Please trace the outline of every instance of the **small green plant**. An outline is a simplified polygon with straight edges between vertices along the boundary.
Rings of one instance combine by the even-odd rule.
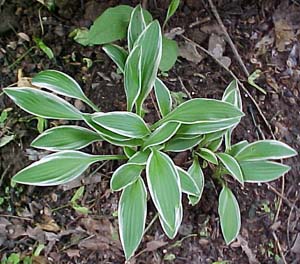
[[[105,160],[122,160],[127,161],[114,171],[109,185],[113,191],[121,191],[118,210],[119,232],[126,259],[132,257],[143,237],[146,220],[148,191],[158,213],[160,223],[166,235],[171,239],[175,237],[183,217],[182,194],[186,194],[191,205],[196,205],[201,198],[205,180],[202,168],[208,165],[214,170],[213,177],[222,186],[219,198],[219,213],[222,232],[227,245],[238,236],[241,224],[239,206],[226,175],[230,175],[242,185],[248,182],[263,182],[275,180],[288,171],[290,167],[269,160],[286,158],[296,155],[295,151],[284,143],[272,140],[266,140],[250,143],[244,141],[231,145],[231,133],[243,117],[241,96],[236,81],[231,82],[225,91],[222,100],[197,98],[186,101],[173,108],[171,93],[164,83],[157,76],[162,54],[162,37],[160,25],[156,20],[146,24],[141,6],[137,6],[132,12],[128,30],[128,51],[111,44],[104,46],[104,50],[118,66],[124,77],[124,85],[127,101],[127,111],[101,112],[83,93],[78,83],[66,74],[51,69],[39,73],[32,80],[33,84],[54,93],[81,100],[89,105],[96,113],[83,113],[62,98],[47,91],[31,88],[7,88],[3,91],[20,107],[31,114],[49,119],[82,120],[89,128],[71,125],[65,125],[48,129],[32,142],[32,147],[49,150],[54,152],[20,171],[13,177],[12,182],[41,186],[48,186],[62,184],[79,176],[93,163]],[[123,147],[124,155],[89,155],[78,150],[96,141],[107,141],[114,145]],[[143,104],[153,87],[161,117],[155,124],[147,124],[143,118],[144,113]],[[171,152],[180,152],[190,150],[192,161],[191,166],[186,170],[175,165],[170,156]],[[220,151],[225,141],[225,152]]]
[[[138,31],[132,33],[134,38],[139,31],[139,25],[145,24],[147,25],[153,21],[152,15],[148,11],[141,8],[143,13],[141,18],[136,11],[134,16],[132,17],[133,11],[132,13],[133,8],[126,5],[120,5],[115,7],[109,8],[102,13],[94,22],[89,30],[85,28],[77,29],[70,33],[70,37],[73,37],[75,41],[82,45],[87,46],[100,45],[112,43],[118,40],[126,38],[127,29],[132,23],[136,25]],[[167,71],[171,69],[177,60],[178,52],[178,47],[177,42],[162,35],[162,55],[159,67],[161,71]],[[164,27],[172,16],[173,16],[179,6],[180,2],[179,0],[171,0],[164,23]],[[128,40],[133,36],[127,36]],[[128,43],[130,51],[130,43]]]

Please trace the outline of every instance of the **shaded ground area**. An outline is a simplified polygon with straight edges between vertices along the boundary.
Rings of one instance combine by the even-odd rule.
[[[38,133],[36,120],[17,108],[5,96],[0,95],[0,110],[12,107],[4,128],[0,128],[0,137],[4,133],[14,135],[14,140],[0,149],[0,258],[19,252],[24,257],[29,256],[37,263],[123,263],[124,259],[117,232],[118,228],[116,213],[119,194],[109,192],[109,180],[113,170],[118,166],[117,161],[91,166],[89,173],[80,179],[67,185],[54,188],[43,188],[22,186],[10,187],[10,178],[20,169],[45,154],[30,148],[30,142]],[[184,35],[207,49],[225,63],[240,79],[256,100],[271,126],[275,136],[298,150],[300,145],[300,116],[299,83],[300,75],[299,16],[300,8],[296,1],[218,1],[217,9],[249,72],[259,69],[263,72],[255,82],[267,92],[266,96],[248,84],[245,75],[216,20],[207,1],[186,0],[181,3],[179,10],[171,19],[165,31],[169,32],[178,27],[185,30]],[[267,185],[246,184],[243,189],[232,181],[233,189],[238,199],[242,215],[242,230],[238,241],[226,246],[221,235],[217,210],[217,195],[220,187],[215,184],[210,176],[210,170],[205,171],[206,183],[202,199],[196,207],[190,207],[184,197],[184,220],[177,237],[171,241],[166,238],[157,221],[150,227],[132,263],[282,263],[300,263],[299,181],[300,163],[297,157],[286,161],[293,168],[285,177],[284,188],[282,179]],[[17,82],[22,86],[26,80],[22,76],[30,77],[44,69],[55,69],[63,71],[74,77],[82,86],[86,94],[105,111],[124,110],[126,101],[121,78],[115,66],[99,47],[82,47],[67,36],[75,28],[90,25],[97,16],[108,7],[122,3],[134,6],[139,1],[58,1],[58,9],[52,14],[36,1],[0,0],[0,87],[3,88]],[[163,79],[172,91],[180,91],[195,97],[221,98],[223,91],[232,78],[228,72],[194,46],[179,35],[175,36],[181,48],[179,58],[175,66]],[[264,137],[271,138],[271,134],[248,96],[243,92],[244,111],[247,115],[234,133],[235,140],[253,141]],[[70,205],[70,200],[78,187],[85,184],[85,193],[79,204],[90,209],[88,217],[78,213]],[[152,14],[162,21],[169,1],[144,1]],[[56,58],[50,61],[43,52],[35,47],[32,36],[39,36],[53,51]],[[121,151],[105,143],[98,143],[86,149],[90,153],[114,153]],[[189,165],[189,153],[175,157],[176,162],[184,167]],[[151,222],[154,212],[154,206],[149,202],[147,223]],[[33,255],[40,244],[45,246],[40,254]],[[155,109],[150,100],[146,108]],[[94,63],[88,67],[86,58]],[[54,126],[51,121],[47,127]],[[76,102],[79,108],[84,107]]]

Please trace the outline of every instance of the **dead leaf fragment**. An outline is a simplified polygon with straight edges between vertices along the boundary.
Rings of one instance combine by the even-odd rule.
[[[103,238],[105,237],[95,237],[97,238],[92,238],[86,239],[80,242],[78,246],[79,246],[80,249],[86,249],[94,251],[98,250],[101,251],[107,250],[110,248],[109,241],[110,240]]]
[[[220,61],[228,68],[231,64],[231,60],[229,57],[223,56],[225,49],[226,43],[224,37],[216,34],[212,33],[209,38],[208,50],[213,56],[215,58]]]
[[[189,42],[184,42],[183,44],[179,45],[179,56],[187,60],[196,64],[200,63],[204,58],[205,57],[198,53],[196,46],[193,43]]]
[[[155,241],[151,241],[146,244],[146,249],[144,250],[149,252],[151,251],[155,251],[160,248],[168,244],[167,242],[158,240],[153,240]]]

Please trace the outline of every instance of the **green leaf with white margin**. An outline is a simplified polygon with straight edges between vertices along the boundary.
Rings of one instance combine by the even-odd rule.
[[[217,121],[206,121],[187,125],[183,124],[180,128],[177,133],[179,134],[186,135],[195,135],[212,133],[224,130],[225,129],[229,128],[239,123],[241,118],[237,117],[238,118],[233,118],[225,119]]]
[[[185,102],[180,105],[158,122],[153,125],[156,127],[163,123],[169,122],[171,121],[180,122],[184,124],[194,124],[206,122],[220,122],[225,121],[229,119],[240,118],[244,115],[242,112],[232,105],[228,103],[213,99],[196,98]],[[218,130],[225,129],[223,128]]]
[[[61,126],[52,128],[47,130],[37,137],[31,144],[31,146],[37,148],[52,151],[71,150],[80,149],[94,142],[103,140],[100,135],[88,129],[81,127],[77,126],[73,126]]]
[[[181,135],[177,135],[171,139],[167,142],[166,143],[164,149],[165,151],[180,152],[191,149],[192,148],[199,144],[203,139],[203,135]]]
[[[249,144],[247,140],[242,140],[244,141],[241,141],[233,145],[232,145],[230,150],[227,150],[227,153],[232,156],[235,157],[243,148]]]
[[[160,63],[159,68],[161,71],[166,72],[170,70],[174,65],[176,62],[178,56],[179,50],[177,42],[175,40],[169,39],[164,36],[162,38],[162,55]]]
[[[113,174],[110,183],[110,188],[114,191],[118,191],[122,189],[136,181],[140,176],[142,171],[145,167],[146,166],[135,164],[127,163],[120,166]]]
[[[162,228],[164,232],[170,239],[174,239],[177,234],[178,231],[182,221],[183,215],[183,208],[181,203],[178,211],[177,212],[175,229],[171,229],[162,218],[162,217],[159,216],[159,218]]]
[[[234,157],[231,156],[225,153],[218,153],[217,156],[220,160],[229,173],[238,181],[243,185],[244,183],[244,179],[242,171],[239,164]]]
[[[275,162],[269,161],[239,161],[239,164],[243,173],[244,179],[245,182],[258,183],[263,182],[267,182],[272,181],[277,179],[286,173],[290,170],[290,167],[286,165]]]
[[[129,158],[133,156],[136,152],[136,149],[131,147],[125,146],[124,145],[123,150],[124,154]]]
[[[129,52],[133,47],[136,41],[146,26],[145,20],[143,14],[141,5],[139,4],[132,11],[130,20],[127,33],[128,48]]]
[[[147,139],[145,139],[143,146],[144,149],[149,147],[161,144],[169,140],[177,131],[180,126],[180,123],[170,122],[165,124],[164,124],[156,129]]]
[[[172,160],[166,154],[161,152],[154,149],[150,155],[146,167],[146,174],[149,191],[154,204],[159,214],[162,219],[168,226],[170,230],[175,231],[177,227],[178,218],[178,214],[180,209],[181,201],[181,189],[179,176],[176,168]]]
[[[237,81],[235,80],[233,80],[227,87],[223,95],[222,100],[223,101],[230,103],[235,106],[242,111],[242,100],[241,95],[239,90]],[[228,129],[225,135],[225,143],[226,149],[230,149],[231,147],[231,136],[232,132],[236,125]]]
[[[203,192],[204,186],[204,175],[200,166],[198,158],[194,158],[193,162],[191,166],[188,170],[189,175],[193,178],[198,187],[199,191],[199,195],[197,196],[188,195],[189,203],[194,206],[195,205],[200,201]]]
[[[166,86],[160,79],[156,78],[154,85],[154,88],[155,94],[160,112],[162,117],[166,116],[171,110],[172,104],[172,98],[169,90]]]
[[[98,113],[92,116],[92,120],[99,125],[113,132],[127,137],[136,138],[142,138],[151,133],[148,127],[141,117],[133,113],[128,112],[114,111],[116,112],[104,113]]]
[[[134,105],[141,91],[141,67],[140,63],[141,63],[140,59],[141,55],[141,48],[137,45],[130,53],[126,61],[124,71],[124,86],[126,95],[127,103],[127,109],[128,111],[132,111]]]
[[[57,96],[47,92],[43,91],[37,89],[24,87],[25,88],[7,88],[3,89],[5,94],[9,96],[18,106],[27,112],[34,115],[45,118],[52,119],[77,120],[82,120],[81,112],[72,105],[66,101]]]
[[[291,157],[297,155],[296,151],[286,144],[282,142],[274,140],[261,140],[249,144],[242,149],[235,157],[238,161],[254,161],[272,159],[282,159]]]
[[[154,84],[157,74],[162,52],[162,40],[161,29],[158,21],[155,20],[148,25],[139,37],[135,43],[136,46],[140,46],[141,50],[140,64],[141,74],[141,90],[139,96],[136,101],[137,113],[140,113],[142,108],[142,104],[150,92]]]
[[[205,160],[216,165],[218,165],[218,160],[215,153],[210,150],[211,149],[204,148],[200,148],[196,154]]]
[[[145,227],[147,208],[147,193],[145,185],[142,179],[140,177],[138,180],[124,189],[120,198],[118,209],[118,217],[120,237],[123,249],[124,249],[126,259],[128,260],[133,255],[135,251],[138,247],[142,239]]]
[[[142,165],[146,165],[151,151],[148,149],[144,151],[139,151],[134,154],[129,160],[128,163]]]
[[[241,219],[239,206],[237,201],[234,195],[228,187],[224,186],[219,196],[219,205],[218,210],[220,218],[220,222],[223,236],[227,245],[231,243],[234,239],[235,240],[239,233],[241,225]]]
[[[117,45],[113,44],[107,44],[102,47],[102,48],[107,55],[111,58],[118,67],[123,74],[124,72],[125,64],[128,56],[128,52],[121,47]]]
[[[87,104],[96,111],[98,111],[98,107],[93,103],[89,100],[83,92],[79,84],[72,78],[68,75],[62,72],[54,70],[46,70],[37,74],[32,80],[32,84],[39,87],[45,88],[58,94],[81,100]]]
[[[114,160],[125,159],[125,157],[121,155],[90,155],[82,152],[76,151],[62,151],[47,156],[36,162],[35,162],[17,173],[12,179],[13,182],[38,186],[50,186],[62,184],[71,181],[79,176],[92,164],[99,161],[110,160]]]
[[[110,131],[100,126],[92,120],[92,117],[96,114],[85,114],[84,113],[83,118],[87,125],[88,125],[93,129],[106,141],[114,145],[121,146],[127,146],[132,147],[141,146],[143,142],[142,139],[138,139],[126,137]]]
[[[163,28],[165,25],[168,21],[170,18],[171,17],[172,17],[178,8],[180,3],[180,0],[172,0],[168,8],[168,9],[167,13],[166,18],[163,25],[164,25]]]
[[[208,144],[207,147],[207,149],[211,150],[212,152],[216,152],[221,146],[223,141],[223,137],[219,137],[221,138],[216,139]]]
[[[200,195],[200,191],[195,181],[190,175],[190,174],[181,168],[177,166],[176,167],[176,168],[178,172],[180,180],[182,192],[183,192],[189,195],[198,196]]]

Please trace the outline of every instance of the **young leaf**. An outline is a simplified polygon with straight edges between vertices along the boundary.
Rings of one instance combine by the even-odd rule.
[[[55,127],[47,130],[36,138],[31,144],[32,147],[43,149],[51,151],[70,150],[79,149],[85,147],[93,142],[102,140],[100,135],[88,129],[82,127],[76,126],[58,126],[60,127]]]
[[[233,80],[227,87],[224,92],[222,99],[222,101],[227,102],[235,106],[242,111],[242,101],[240,92],[238,86],[238,84],[236,80]]]
[[[110,188],[114,191],[118,191],[125,188],[127,186],[131,184],[137,180],[141,173],[144,168],[144,166],[135,164],[126,163],[121,166],[113,173],[110,183]]]
[[[232,241],[236,239],[236,238],[239,233],[241,225],[241,219],[239,206],[237,201],[234,195],[231,191],[230,189],[225,186],[224,186],[219,196],[219,206],[218,210],[220,218],[221,227],[224,238],[227,245],[231,243]]]
[[[166,151],[179,152],[187,150],[192,148],[199,144],[203,138],[203,136],[201,135],[196,135],[189,136],[191,135],[181,135],[183,136],[178,135],[166,142],[164,149]]]
[[[19,107],[31,114],[41,117],[51,119],[82,120],[81,112],[72,105],[66,101],[55,95],[37,89],[31,88],[4,88],[4,93],[8,95]]]
[[[158,21],[156,20],[148,25],[142,33],[137,40],[135,44],[136,46],[140,46],[141,50],[140,64],[141,74],[141,91],[137,100],[136,104],[137,108],[137,112],[140,113],[141,111],[142,105],[145,99],[148,95],[154,84],[156,77],[158,69],[159,64],[161,59],[162,47],[162,40],[161,29]]]
[[[171,122],[164,124],[155,130],[144,142],[144,143],[143,147],[146,148],[157,145],[161,144],[169,140],[177,131],[180,126],[180,124],[178,123]]]
[[[118,217],[120,237],[121,241],[125,254],[127,260],[132,256],[139,245],[142,239],[145,227],[146,216],[147,210],[147,192],[143,181],[140,177],[138,180],[124,189],[120,198],[118,209]]]
[[[164,22],[164,26],[167,23],[170,18],[171,17],[173,16],[179,6],[180,2],[180,0],[172,0],[168,8],[168,9],[165,21]]]
[[[258,85],[255,82],[256,79],[259,78],[262,72],[260,69],[255,70],[252,74],[249,75],[251,76],[248,76],[248,83],[252,86],[257,89],[264,94],[266,94],[266,91]]]
[[[115,111],[117,112],[105,113],[98,113],[92,116],[92,120],[99,125],[113,132],[127,137],[138,138],[142,138],[146,136],[151,132],[141,117],[133,113],[127,112],[121,112]]]
[[[170,70],[174,65],[176,62],[178,56],[179,50],[177,42],[175,40],[169,39],[163,36],[162,39],[162,55],[161,60],[159,65],[159,69],[164,72],[166,72]]]
[[[32,80],[32,84],[36,86],[45,88],[58,94],[81,100],[86,103],[90,106],[96,111],[98,111],[98,108],[86,97],[78,83],[72,78],[66,74],[55,70],[46,70],[37,74]]]
[[[128,46],[129,51],[132,49],[136,41],[144,29],[145,29],[146,25],[143,14],[141,5],[139,3],[133,10],[131,14],[130,23],[129,23],[127,36]]]
[[[251,143],[243,148],[235,157],[238,161],[254,161],[272,159],[281,159],[291,157],[297,155],[297,152],[286,144],[279,141],[273,140],[262,140]]]
[[[190,176],[188,172],[177,166],[176,167],[176,168],[178,172],[180,180],[182,192],[183,192],[189,195],[198,196],[200,195],[200,191],[194,179]]]
[[[188,171],[189,175],[193,178],[198,187],[199,191],[199,195],[198,196],[188,195],[189,203],[194,206],[195,205],[200,201],[203,192],[204,186],[204,176],[201,168],[199,162],[198,158],[194,158],[193,163],[189,169]]]
[[[134,105],[141,91],[141,67],[140,62],[141,52],[141,48],[137,45],[130,53],[126,61],[124,71],[124,86],[126,95],[127,103],[127,109],[128,111],[132,111]]]
[[[125,63],[128,56],[128,54],[126,50],[119,46],[114,44],[107,44],[102,47],[102,48],[107,55],[111,58],[118,67],[122,73],[124,73]]]
[[[221,119],[223,120],[215,121],[206,121],[192,124],[186,125],[183,124],[178,131],[177,134],[188,135],[195,135],[212,133],[222,131],[225,129],[229,128],[239,123],[241,118],[237,117],[238,118]]]
[[[232,105],[228,103],[213,99],[195,98],[197,99],[192,99],[183,103],[176,108],[162,119],[155,124],[154,127],[158,126],[162,123],[173,121],[178,122],[185,124],[194,124],[206,122],[219,122],[224,121],[230,119],[239,118],[244,115],[242,112]]]
[[[243,185],[244,183],[243,174],[241,169],[237,161],[231,156],[225,153],[218,153],[217,155],[220,160],[224,166],[233,177]]]
[[[179,175],[173,162],[167,155],[157,150],[153,150],[148,160],[146,168],[146,173],[149,190],[151,197],[158,212],[160,216],[170,229],[174,231],[177,227],[178,215],[178,211],[180,210],[181,200],[181,191]]]
[[[123,149],[125,155],[129,158],[133,156],[136,152],[136,149],[132,148],[133,147],[124,146]]]
[[[139,151],[129,159],[128,163],[142,165],[146,165],[148,159],[150,154],[150,150],[148,149],[144,151]]]
[[[52,49],[45,44],[43,40],[39,38],[34,36],[33,39],[39,49],[41,49],[47,56],[50,60],[54,58],[54,55]]]
[[[227,150],[228,154],[234,157],[246,146],[249,144],[247,140],[242,140],[244,141],[241,141],[233,145],[232,145],[230,150]]]
[[[177,210],[176,220],[175,229],[171,229],[165,221],[163,220],[161,216],[159,216],[159,218],[162,228],[164,232],[168,237],[168,238],[173,239],[176,235],[178,231],[182,221],[183,215],[183,208],[181,203],[180,206],[180,207],[178,211]]]
[[[233,80],[227,87],[223,95],[222,100],[223,101],[227,102],[233,105],[242,111],[242,102],[241,95],[239,90],[237,81],[235,80]],[[231,147],[231,136],[232,132],[236,125],[234,126],[233,126],[226,131],[225,138],[225,143],[226,149],[230,149]]]
[[[49,186],[62,184],[72,180],[79,176],[93,163],[98,161],[109,160],[113,160],[124,159],[124,156],[116,155],[96,155],[98,156],[91,155],[77,151],[63,151],[49,155],[34,163],[20,171],[13,177],[12,181],[14,182],[39,186]]]
[[[255,182],[253,183],[268,182],[277,179],[290,170],[290,167],[286,165],[274,162],[268,161],[240,161],[239,163],[244,176],[244,181],[247,182]]]
[[[162,116],[163,117],[167,115],[171,110],[172,104],[172,98],[169,90],[165,85],[160,79],[156,78],[154,85],[154,88],[155,94],[160,112]]]
[[[205,160],[212,163],[217,165],[218,163],[217,157],[216,157],[215,153],[214,153],[210,150],[206,148],[200,148],[198,152],[195,153]]]

